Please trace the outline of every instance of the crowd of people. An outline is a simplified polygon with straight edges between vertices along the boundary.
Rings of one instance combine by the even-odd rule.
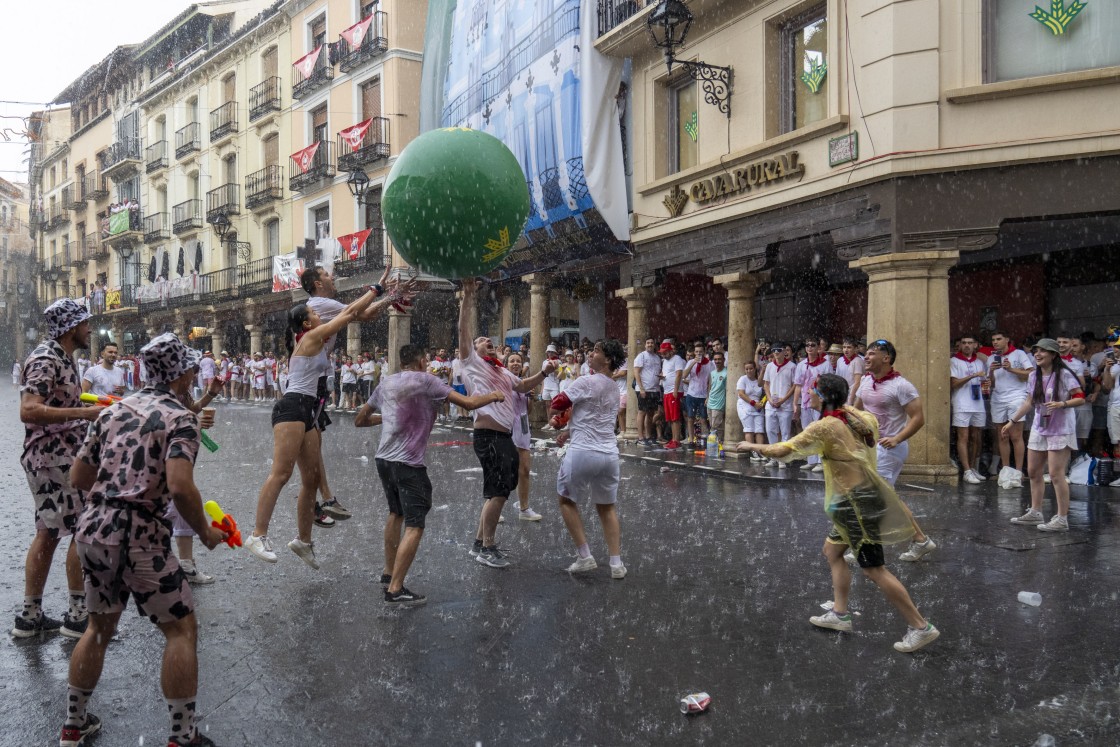
[[[478,283],[463,281],[455,350],[401,346],[399,372],[388,373],[383,349],[353,357],[332,353],[340,330],[410,304],[418,288],[385,276],[349,305],[338,301],[330,272],[314,266],[300,278],[309,299],[289,310],[285,356],[199,352],[166,332],[126,359],[113,344],[103,345],[95,364],[77,353],[89,336],[89,311],[66,298],[45,309],[47,338],[13,368],[26,435],[22,461],[35,504],[35,532],[25,564],[25,596],[11,634],[27,640],[54,632],[78,640],[71,661],[61,747],[76,747],[102,727],[87,706],[101,673],[108,643],[130,598],[167,639],[161,681],[169,712],[169,747],[213,744],[196,727],[197,631],[191,585],[213,582],[193,561],[193,539],[210,549],[229,537],[206,520],[192,471],[204,430],[214,425],[213,401],[243,400],[272,403],[273,460],[257,496],[255,520],[243,543],[257,559],[278,563],[268,532],[283,488],[299,470],[295,536],[286,547],[312,569],[320,568],[313,532],[352,516],[331,491],[323,458],[332,411],[355,410],[354,426],[381,428],[373,461],[387,505],[380,584],[388,607],[419,607],[427,598],[406,585],[433,503],[426,463],[429,435],[438,420],[471,419],[474,451],[482,470],[478,522],[469,526],[470,558],[485,568],[504,569],[512,562],[498,540],[503,507],[516,491],[521,521],[542,520],[529,504],[532,457],[529,417],[535,401],[544,400],[562,457],[555,479],[559,512],[575,552],[568,573],[594,573],[598,566],[583,520],[593,506],[601,527],[611,580],[627,578],[618,510],[619,458],[631,368],[640,441],[646,449],[687,449],[723,436],[725,412],[735,412],[744,438],[726,447],[781,475],[797,462],[802,471],[823,474],[830,528],[822,549],[832,577],[834,598],[825,613],[808,619],[815,626],[849,633],[854,628],[848,598],[853,563],[880,589],[908,624],[895,650],[912,653],[941,635],[886,566],[885,545],[908,544],[900,560],[916,562],[938,548],[893,489],[908,455],[908,442],[925,424],[924,404],[915,386],[894,367],[898,352],[890,341],[848,338],[836,344],[813,335],[795,345],[761,341],[740,373],[729,371],[722,339],[647,341],[632,357],[617,340],[584,341],[571,349],[550,343],[541,362],[530,361],[527,349],[500,348],[472,327]],[[1111,328],[1105,339],[1063,336],[1032,340],[1029,355],[1001,331],[988,344],[963,334],[949,363],[955,450],[965,483],[982,482],[990,471],[1012,488],[1029,476],[1032,505],[1012,522],[1046,531],[1068,531],[1069,494],[1066,472],[1072,454],[1116,444],[1120,433],[1120,332]],[[42,596],[54,554],[65,537],[68,608],[60,621],[45,614]],[[1053,482],[1058,510],[1048,521],[1042,514],[1046,481]],[[118,398],[108,407],[85,406],[82,393]]]

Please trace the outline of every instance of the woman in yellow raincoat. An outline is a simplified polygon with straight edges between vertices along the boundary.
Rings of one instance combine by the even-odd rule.
[[[825,482],[825,510],[833,524],[822,549],[831,569],[834,594],[833,608],[823,615],[809,618],[814,626],[849,632],[853,629],[848,606],[851,573],[843,553],[850,545],[865,576],[874,582],[905,619],[909,627],[903,640],[893,645],[900,652],[913,652],[933,642],[940,632],[920,614],[902,583],[884,565],[883,545],[905,542],[913,536],[913,528],[908,513],[891,486],[877,473],[875,445],[879,437],[875,416],[846,406],[849,384],[839,376],[823,374],[813,389],[813,406],[821,409],[822,417],[789,441],[767,445],[743,441],[736,448],[741,451],[755,451],[766,457],[787,461],[815,454],[822,457]]]

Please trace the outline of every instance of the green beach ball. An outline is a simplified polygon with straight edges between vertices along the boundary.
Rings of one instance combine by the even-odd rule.
[[[501,141],[486,133],[466,128],[448,128],[425,132],[404,149],[390,172],[384,188],[382,208],[385,227],[398,253],[413,267],[439,277],[454,279],[483,275],[500,266],[522,232],[530,207],[526,178],[514,155]]]

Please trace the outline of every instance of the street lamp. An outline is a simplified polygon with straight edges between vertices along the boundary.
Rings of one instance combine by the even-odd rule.
[[[368,175],[363,170],[355,168],[348,173],[347,184],[348,188],[352,196],[356,199],[359,206],[364,204],[364,200],[366,191],[370,182]]]
[[[701,83],[706,102],[716,106],[730,118],[731,81],[732,68],[675,58],[675,50],[683,46],[694,16],[682,0],[661,0],[647,18],[647,28],[654,45],[663,50],[668,72],[671,73],[674,64],[682,65],[692,79]]]
[[[132,257],[134,250],[131,243],[125,243],[116,248],[122,260],[127,260]]]
[[[231,227],[231,222],[227,214],[221,210],[213,219],[211,223],[218,236],[220,243],[224,243],[225,238]]]

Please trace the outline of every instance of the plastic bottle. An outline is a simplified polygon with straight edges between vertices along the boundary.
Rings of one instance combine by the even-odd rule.
[[[714,430],[711,430],[706,439],[706,457],[711,458],[718,458],[720,447],[719,440]]]
[[[1041,606],[1042,598],[1040,594],[1036,592],[1021,591],[1018,595],[1018,601],[1023,604],[1036,607]]]

